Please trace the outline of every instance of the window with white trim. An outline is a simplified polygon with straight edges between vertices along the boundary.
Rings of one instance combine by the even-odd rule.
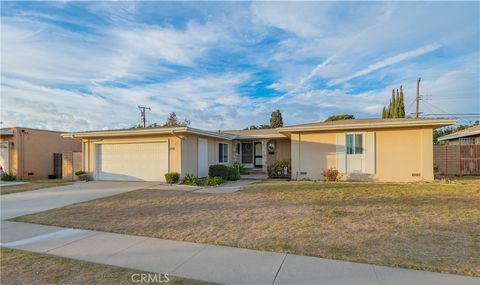
[[[347,134],[346,137],[346,146],[347,154],[362,154],[363,152],[363,135],[361,134]]]
[[[219,143],[218,146],[218,162],[221,163],[228,163],[228,144],[226,143]]]

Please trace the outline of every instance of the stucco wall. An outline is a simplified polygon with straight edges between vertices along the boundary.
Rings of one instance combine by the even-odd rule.
[[[183,148],[182,155],[182,171],[181,176],[183,177],[187,174],[193,174],[198,175],[198,139],[200,138],[208,140],[208,165],[218,164],[218,142],[227,143],[229,146],[229,164],[233,163],[233,147],[231,141],[202,136],[194,135],[188,134],[190,135],[185,135],[182,144]]]
[[[63,138],[60,136],[61,132],[57,132],[24,128],[12,128],[14,134],[12,138],[4,137],[15,144],[10,149],[10,171],[17,176],[17,179],[47,179],[49,174],[53,174],[53,153],[61,153],[68,150],[77,151],[81,151],[81,143],[75,139]]]
[[[268,154],[268,149],[267,152],[267,162],[269,163],[278,160],[290,160],[291,158],[291,144],[290,139],[287,138],[283,139],[275,139],[269,140],[275,143],[275,150],[274,154]]]
[[[432,128],[415,128],[407,129],[403,128],[401,129],[393,129],[361,130],[367,132],[375,132],[376,136],[375,149],[375,167],[376,171],[372,178],[377,181],[389,181],[406,182],[410,181],[433,180],[433,157]],[[336,131],[332,132],[311,132],[295,133],[291,134],[292,178],[295,179],[297,172],[307,172],[306,178],[314,179],[323,179],[321,172],[323,168],[336,167],[336,137],[337,133],[346,133],[342,131]]]

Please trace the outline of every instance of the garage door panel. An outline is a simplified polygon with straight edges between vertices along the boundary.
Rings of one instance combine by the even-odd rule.
[[[138,181],[165,181],[164,175],[168,170],[168,142],[152,142],[150,143],[119,143],[99,144],[97,147],[97,180],[115,180]]]

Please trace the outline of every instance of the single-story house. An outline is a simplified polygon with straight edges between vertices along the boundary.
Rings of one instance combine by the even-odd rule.
[[[217,131],[207,131],[189,127],[128,129],[81,132],[63,134],[62,136],[81,140],[83,155],[82,168],[97,180],[131,180],[164,181],[165,172],[179,172],[182,178],[187,174],[194,174],[200,177],[207,177],[209,165],[240,163],[247,169],[256,169],[265,172],[268,164],[278,160],[289,160],[291,164],[291,179],[323,179],[322,170],[331,167],[338,169],[346,179],[374,181],[433,181],[433,129],[457,123],[454,119],[408,119],[357,119],[296,125],[273,129]]]
[[[34,129],[30,128],[13,127],[11,128],[4,128],[0,129],[0,165],[5,172],[15,175],[19,179],[47,179],[50,174],[50,178],[62,178],[62,157],[61,153],[67,151],[81,151],[82,144],[77,140],[70,138],[65,138],[60,135],[65,132]]]
[[[449,145],[480,145],[480,125],[476,125],[471,127],[437,138],[438,141],[443,141],[448,142]]]

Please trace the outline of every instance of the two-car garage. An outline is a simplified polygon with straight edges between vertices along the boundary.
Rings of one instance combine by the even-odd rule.
[[[95,143],[95,156],[96,168],[94,174],[96,180],[113,180],[136,181],[165,181],[164,174],[169,171],[169,148],[168,140],[163,141],[110,143]]]

